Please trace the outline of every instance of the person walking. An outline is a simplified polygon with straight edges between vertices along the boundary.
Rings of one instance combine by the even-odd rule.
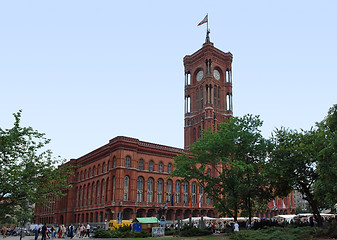
[[[8,237],[6,236],[7,232],[7,227],[5,226],[4,225],[2,230],[3,232],[3,238],[4,238]]]
[[[39,239],[38,238],[40,229],[38,224],[36,224],[34,228],[35,238],[35,240]]]
[[[46,240],[47,228],[46,223],[45,223],[42,228],[41,230],[42,234],[42,236],[41,240]]]
[[[74,227],[72,223],[69,227],[69,231],[68,236],[72,239],[74,236]]]
[[[233,228],[234,226],[234,232],[238,232],[239,230],[239,226],[238,222],[235,222]]]
[[[89,223],[87,223],[86,228],[86,236],[89,237],[90,237],[90,227]]]

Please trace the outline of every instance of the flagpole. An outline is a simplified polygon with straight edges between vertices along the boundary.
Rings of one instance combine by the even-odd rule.
[[[207,14],[207,22],[206,37],[206,42],[210,42],[209,34],[210,32],[208,27],[209,23],[208,12]]]
[[[208,12],[207,14],[207,24],[206,35],[208,32],[208,20],[209,22],[208,17]]]

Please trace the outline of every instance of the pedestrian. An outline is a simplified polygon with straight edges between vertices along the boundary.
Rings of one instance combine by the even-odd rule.
[[[234,232],[238,232],[239,230],[239,226],[238,222],[235,222],[233,228],[234,228]]]
[[[74,236],[74,226],[71,224],[69,227],[69,231],[68,236],[72,239]]]
[[[7,232],[7,228],[8,227],[4,226],[2,232],[3,230],[3,238],[4,238],[8,237],[6,236]]]
[[[89,237],[90,237],[90,227],[89,223],[87,223],[86,230],[86,236]]]
[[[35,238],[35,240],[39,239],[38,238],[40,229],[38,224],[36,224],[34,228]]]
[[[53,225],[51,228],[51,238],[54,239],[55,238],[56,230]]]
[[[42,227],[41,231],[42,233],[42,239],[40,240],[46,240],[47,229],[46,222]]]
[[[83,238],[85,233],[85,228],[83,224],[80,226],[80,237]]]
[[[66,229],[64,225],[62,225],[62,227],[60,228],[62,228],[61,232],[61,236],[62,238],[65,237],[66,231]]]

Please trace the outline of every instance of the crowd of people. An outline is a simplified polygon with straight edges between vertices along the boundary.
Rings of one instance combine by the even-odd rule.
[[[89,223],[85,225],[84,224],[78,225],[76,228],[72,223],[68,226],[62,225],[56,226],[52,226],[48,228],[46,224],[42,225],[43,226],[36,224],[34,228],[35,240],[39,240],[38,239],[41,234],[41,240],[60,238],[65,238],[66,236],[72,239],[75,236],[79,238],[90,237],[90,228],[91,230]]]

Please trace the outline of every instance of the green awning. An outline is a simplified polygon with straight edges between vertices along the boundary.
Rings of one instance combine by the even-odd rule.
[[[159,223],[159,220],[155,217],[144,217],[142,218],[136,218],[136,222],[137,221],[140,223],[149,223],[147,224],[155,223]]]

